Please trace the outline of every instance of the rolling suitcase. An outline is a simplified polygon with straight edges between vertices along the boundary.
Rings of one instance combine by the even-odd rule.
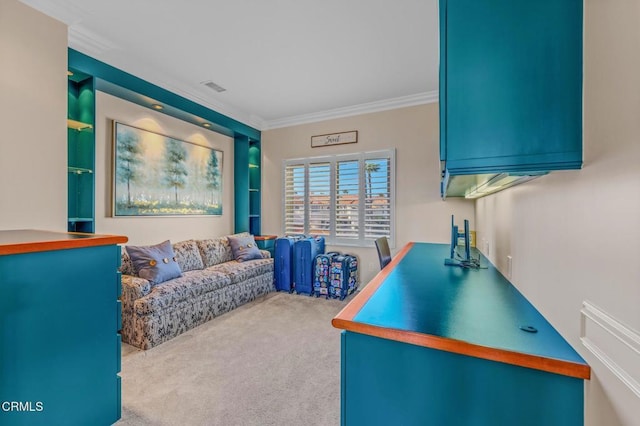
[[[325,247],[325,241],[324,237],[319,236],[317,237],[311,237],[296,241],[294,244],[293,255],[294,288],[297,294],[303,293],[313,295],[313,269],[315,257],[319,254],[324,253]]]
[[[357,272],[358,262],[356,257],[346,254],[340,255],[334,257],[331,264],[331,277],[329,291],[329,297],[343,299],[348,295],[354,292],[357,288]]]
[[[323,295],[327,298],[329,298],[329,291],[331,275],[331,265],[334,257],[340,254],[337,252],[329,252],[325,254],[319,254],[315,257],[314,268],[314,283],[313,292],[316,297]]]
[[[293,235],[275,239],[274,258],[274,279],[276,291],[285,291],[289,292],[293,291],[293,247],[295,242],[304,238],[304,235]]]

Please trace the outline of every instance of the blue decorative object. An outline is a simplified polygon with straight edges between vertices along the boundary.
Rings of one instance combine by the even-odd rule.
[[[182,274],[180,267],[176,261],[173,249],[169,240],[153,246],[126,246],[126,250],[132,260],[136,273],[142,278],[146,279],[153,285],[155,285],[174,278],[180,277]]]
[[[236,261],[241,262],[257,259],[263,259],[262,255],[255,241],[253,236],[242,237],[228,236],[229,241],[232,251],[234,257]]]

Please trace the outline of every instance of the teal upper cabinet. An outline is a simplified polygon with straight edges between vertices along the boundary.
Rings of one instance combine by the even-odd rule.
[[[583,9],[582,0],[440,0],[440,125],[440,156],[449,175],[469,175],[487,173],[525,173],[580,168],[582,164],[582,43]]]

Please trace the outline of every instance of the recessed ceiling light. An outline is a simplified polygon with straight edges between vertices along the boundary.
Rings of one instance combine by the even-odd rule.
[[[202,126],[206,128],[210,128],[211,126],[211,124],[207,122],[203,123]]]
[[[158,104],[151,104],[152,108],[158,110],[162,110],[164,107],[162,105]]]

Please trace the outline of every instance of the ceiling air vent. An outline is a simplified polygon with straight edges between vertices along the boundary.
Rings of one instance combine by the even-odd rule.
[[[200,83],[206,86],[219,93],[226,91],[226,89],[217,84],[212,81],[208,80],[210,81],[204,81]]]

